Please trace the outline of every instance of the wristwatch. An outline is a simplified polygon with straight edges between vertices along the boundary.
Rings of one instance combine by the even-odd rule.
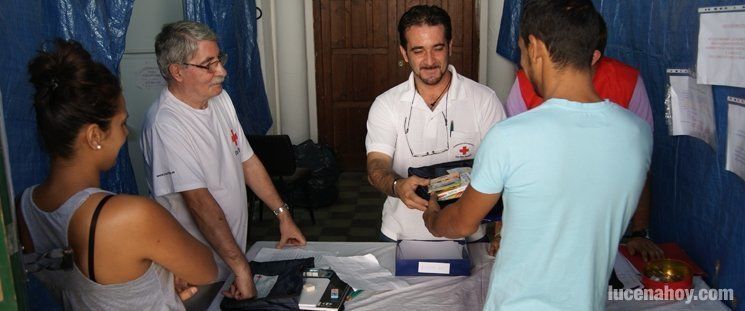
[[[397,198],[398,196],[397,192],[396,191],[396,186],[398,181],[404,178],[400,177],[396,177],[393,182],[392,185],[392,190],[393,196]]]
[[[284,204],[275,210],[273,210],[273,213],[277,216],[284,212],[289,212],[289,205],[286,203],[282,203]]]
[[[628,238],[640,237],[644,238],[648,238],[648,229],[644,228],[646,229],[642,229],[631,232],[628,236]]]

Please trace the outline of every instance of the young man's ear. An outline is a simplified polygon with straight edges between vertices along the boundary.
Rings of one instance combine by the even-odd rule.
[[[399,45],[399,50],[402,56],[404,61],[408,63],[409,61],[406,51],[406,50],[403,46]]]
[[[545,45],[542,41],[538,39],[533,35],[528,35],[528,41],[526,44],[527,54],[532,64],[538,64],[538,62],[542,60],[544,50],[546,51],[545,53],[547,56],[547,50]]]
[[[452,42],[452,38],[448,44],[448,49],[449,53],[448,56],[451,57],[452,55],[453,49]]]
[[[593,53],[591,62],[591,66],[593,66],[599,61],[602,56],[601,52],[597,50],[594,50]]]

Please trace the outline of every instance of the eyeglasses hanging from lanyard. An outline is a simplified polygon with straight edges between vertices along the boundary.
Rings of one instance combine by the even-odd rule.
[[[444,153],[450,149],[449,140],[451,135],[447,134],[446,143],[445,148],[441,149],[436,149],[431,151],[419,153],[414,152],[409,141],[409,134],[410,124],[412,116],[413,105],[417,92],[415,91],[411,101],[409,115],[404,121],[404,127],[407,144],[411,154],[414,157],[424,157]],[[451,76],[451,81],[448,82],[447,89],[445,96],[445,110],[441,112],[443,119],[444,119],[445,133],[449,133],[448,128],[448,110],[449,88],[452,78]]]

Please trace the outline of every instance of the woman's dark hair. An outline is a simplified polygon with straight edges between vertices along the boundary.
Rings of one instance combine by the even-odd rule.
[[[527,47],[529,43],[529,34],[534,36],[545,43],[552,61],[560,68],[569,65],[581,70],[589,70],[594,50],[602,46],[604,51],[606,37],[605,26],[602,16],[595,9],[593,3],[589,0],[526,0],[524,5],[520,22],[520,35]]]
[[[87,124],[97,124],[103,131],[108,130],[112,118],[118,110],[118,99],[123,94],[119,81],[105,66],[92,60],[91,56],[77,41],[58,39],[54,41],[52,51],[40,50],[37,55],[29,64],[30,82],[35,86],[34,104],[38,131],[45,149],[54,157],[70,158],[73,154],[73,145],[80,129]]]
[[[432,26],[443,25],[445,29],[445,36],[448,43],[452,40],[452,29],[450,16],[448,14],[444,9],[434,5],[418,5],[412,7],[406,12],[402,16],[398,24],[398,28],[400,44],[403,48],[406,48],[407,42],[405,35],[405,31],[410,27],[416,25],[425,25]]]

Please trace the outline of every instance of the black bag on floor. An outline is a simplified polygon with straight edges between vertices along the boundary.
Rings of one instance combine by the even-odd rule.
[[[303,271],[314,267],[314,258],[299,259],[267,262],[259,262],[251,261],[250,265],[252,273],[268,276],[278,276],[276,283],[266,297],[248,300],[236,300],[226,297],[221,301],[220,308],[224,310],[299,310],[298,304],[300,295],[304,284]]]
[[[333,150],[328,145],[314,143],[312,140],[306,140],[295,147],[295,152],[296,166],[300,168],[307,168],[311,170],[311,175],[305,186],[305,193],[299,194],[292,193],[293,197],[300,194],[301,199],[295,201],[297,204],[303,202],[313,207],[323,207],[333,205],[338,197],[338,192],[337,184],[340,174],[339,166]]]

